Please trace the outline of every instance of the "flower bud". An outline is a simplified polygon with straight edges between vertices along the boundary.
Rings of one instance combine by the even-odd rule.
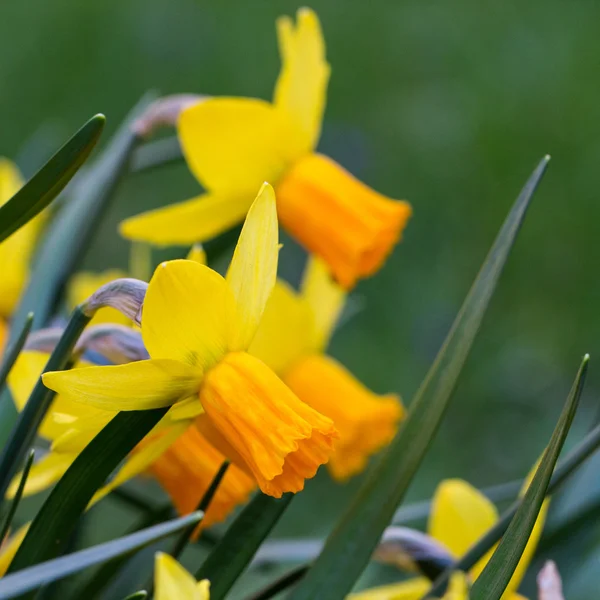
[[[148,359],[149,355],[143,343],[141,334],[138,330],[118,324],[107,323],[90,327],[85,330],[79,341],[78,349],[87,350],[99,353],[114,364],[123,364]]]
[[[150,137],[158,128],[166,126],[174,127],[177,123],[180,113],[185,109],[201,101],[205,96],[193,94],[176,94],[161,98],[152,103],[141,116],[133,123],[132,128],[133,132],[139,137],[144,138]]]
[[[421,573],[433,581],[454,562],[449,551],[440,542],[421,532],[403,527],[390,526],[386,529],[374,554],[375,559],[384,563],[393,565],[403,570]]]
[[[102,286],[84,302],[80,306],[86,316],[93,317],[96,311],[101,308],[109,306],[115,308],[139,326],[141,323],[141,311],[146,291],[148,287],[147,283],[136,279],[128,278],[117,279]]]

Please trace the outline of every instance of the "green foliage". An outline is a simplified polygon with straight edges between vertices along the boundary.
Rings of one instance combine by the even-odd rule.
[[[589,359],[586,354],[559,420],[529,487],[515,515],[488,563],[473,585],[470,595],[472,600],[499,600],[507,587],[524,551],[542,505],[553,471],[576,412],[585,381]]]
[[[533,194],[545,170],[549,157],[545,157],[539,164],[522,190],[495,241],[434,363],[412,402],[407,416],[391,445],[328,540],[321,554],[303,581],[291,596],[295,600],[325,598],[332,600],[345,597],[366,565],[384,529],[389,523],[422,460],[442,418],[507,258],[516,238]]]
[[[3,390],[6,383],[7,378],[23,347],[31,330],[33,323],[33,313],[29,313],[24,323],[15,340],[5,353],[0,366],[0,393]]]
[[[209,555],[196,574],[197,579],[211,579],[211,600],[220,600],[226,597],[235,582],[248,566],[256,551],[289,505],[294,496],[292,493],[284,494],[280,500],[258,492],[229,527],[223,537]]]
[[[204,513],[196,512],[189,515],[151,527],[136,533],[87,549],[77,552],[24,569],[0,579],[0,598],[13,598],[31,591],[49,583],[59,580],[93,566],[121,556],[127,556],[144,547],[192,525],[197,525]]]
[[[99,139],[105,124],[105,115],[97,115],[92,118],[61,147],[56,153],[13,197],[0,207],[0,243],[46,208],[66,186],[86,160]]]

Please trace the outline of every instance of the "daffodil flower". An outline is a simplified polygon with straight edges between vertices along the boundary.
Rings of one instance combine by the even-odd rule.
[[[390,200],[357,180],[330,158],[315,152],[320,134],[330,69],[325,57],[325,46],[318,17],[312,10],[299,9],[297,24],[287,17],[282,17],[276,22],[282,65],[272,103],[257,99],[226,97],[205,99],[182,111],[178,123],[178,134],[183,152],[190,169],[207,192],[199,197],[126,220],[120,228],[126,238],[164,245],[193,243],[211,238],[241,221],[250,206],[254,190],[265,180],[274,184],[277,192],[277,207],[281,223],[307,250],[325,260],[337,280],[345,287],[351,288],[358,279],[369,276],[377,271],[400,238],[412,210],[407,202]]]
[[[202,580],[197,582],[193,576],[177,562],[174,558],[167,554],[160,552],[155,554],[155,600],[210,600],[210,584],[208,580]]]
[[[393,394],[379,396],[370,391],[357,380],[338,362],[324,353],[344,304],[346,295],[343,289],[332,280],[323,262],[318,259],[309,259],[301,291],[297,293],[286,283],[278,281],[270,298],[257,333],[249,351],[270,366],[299,398],[321,413],[331,418],[341,435],[327,467],[337,480],[344,480],[365,468],[369,456],[384,447],[393,437],[404,411],[399,398]]]
[[[462,480],[452,479],[443,482],[439,485],[434,496],[428,526],[428,534],[435,540],[443,545],[455,559],[459,558],[493,526],[499,518],[496,507],[481,492]],[[396,584],[382,586],[350,595],[348,600],[418,600],[426,594],[431,585],[431,581],[425,577],[418,577]],[[539,514],[533,531],[512,578],[503,595],[501,600],[525,600],[516,592],[534,553],[542,531],[548,506],[546,499]],[[472,581],[477,578],[489,560],[493,549],[475,565],[469,574]],[[457,595],[461,600],[464,596]]]
[[[0,244],[0,355],[4,347],[8,333],[8,324],[13,311],[28,280],[29,274],[29,266],[36,242],[45,219],[44,213],[36,217]],[[23,180],[19,171],[15,164],[4,158],[0,158],[0,206],[7,202],[23,185]]]
[[[180,260],[164,263],[158,267],[149,285],[144,302],[141,325],[143,341],[151,358],[129,364],[46,373],[42,378],[46,386],[70,400],[82,402],[106,410],[142,410],[181,405],[181,417],[192,418],[204,412],[211,430],[252,473],[262,491],[276,497],[303,489],[305,479],[314,476],[319,466],[329,459],[338,434],[331,420],[303,403],[263,362],[247,353],[276,280],[278,249],[278,230],[274,190],[265,183],[249,212],[226,278],[194,261]]]

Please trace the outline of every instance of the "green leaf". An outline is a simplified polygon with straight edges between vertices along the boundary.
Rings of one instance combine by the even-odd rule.
[[[251,596],[246,600],[268,600],[299,581],[305,576],[311,565],[302,565],[291,570]]]
[[[0,529],[0,540],[4,540],[8,533],[12,523],[15,514],[21,499],[26,482],[34,459],[35,453],[32,448],[29,453],[23,469],[17,490],[14,497],[11,502],[10,507],[2,526]]]
[[[40,376],[22,412],[20,413],[16,424],[11,432],[9,440],[2,450],[0,457],[0,498],[4,497],[12,479],[17,472],[23,460],[28,449],[32,446],[37,431],[52,402],[54,393],[44,386]],[[91,320],[77,307],[73,312],[70,320],[57,345],[44,368],[44,372],[64,369],[71,357],[73,349],[84,328]]]
[[[100,594],[111,581],[117,572],[126,564],[129,559],[129,555],[121,555],[107,561],[85,582],[73,594],[72,598],[93,598],[100,597]],[[170,503],[146,514],[128,531],[126,535],[130,535],[147,528],[152,525],[160,523],[172,516],[174,509]]]
[[[105,119],[104,115],[99,114],[93,117],[62,146],[56,153],[13,197],[0,207],[0,243],[32,219],[51,203],[67,184],[86,160],[99,139],[105,124]]]
[[[226,460],[222,464],[211,482],[209,487],[201,499],[196,510],[206,513],[213,499],[215,494],[225,475],[229,467],[230,462]],[[170,553],[174,558],[178,558],[186,547],[197,526],[192,525],[181,532],[180,536],[175,543],[173,549]]]
[[[582,363],[564,408],[548,445],[520,506],[492,556],[482,572],[472,586],[470,596],[471,600],[499,600],[506,589],[525,549],[545,497],[553,471],[574,417],[584,385],[589,359],[587,354]]]
[[[9,348],[5,353],[4,359],[0,367],[0,391],[5,387],[6,380],[24,345],[31,330],[34,316],[30,311],[17,337]]]
[[[211,583],[211,600],[220,600],[225,598],[230,589],[249,564],[256,551],[279,519],[295,495],[287,492],[279,500],[259,492],[241,512],[231,525],[197,572],[196,579],[209,579]]]
[[[85,448],[78,456],[53,489],[34,519],[8,570],[8,574],[32,566],[55,557],[60,551],[95,493],[105,482],[108,477],[133,449],[160,420],[167,413],[168,407],[155,410],[119,412]]]
[[[545,157],[534,171],[522,190],[497,237],[435,361],[412,402],[406,418],[386,452],[365,482],[349,508],[328,539],[322,552],[304,580],[290,597],[294,600],[342,599],[349,593],[371,556],[385,527],[389,524],[397,507],[402,500],[439,426],[492,295],[526,213],[531,198],[545,171],[549,157]]]
[[[148,596],[148,592],[144,590],[140,590],[126,597],[124,600],[145,600]]]
[[[452,573],[456,571],[468,572],[498,541],[504,534],[521,504],[521,500],[518,500],[508,509],[502,515],[495,525],[479,540],[455,563],[435,581],[426,597],[442,595]],[[600,425],[597,425],[557,466],[552,476],[547,493],[552,495],[600,446]]]
[[[35,312],[34,329],[44,326],[53,312],[65,283],[80,262],[100,223],[104,214],[109,207],[118,183],[126,172],[131,154],[138,141],[130,129],[130,125],[152,100],[153,96],[147,96],[140,101],[110,141],[97,160],[89,167],[85,167],[69,188],[67,202],[51,224],[37,253],[37,258],[27,287],[13,316],[9,344],[13,342],[13,331],[19,332],[29,312]],[[0,397],[0,446],[4,446],[16,417],[16,412],[9,393],[5,391]]]
[[[191,525],[197,525],[204,514],[198,511],[186,516],[148,528],[142,531],[52,560],[24,569],[0,579],[0,598],[13,598],[47,584],[61,579],[90,567],[120,556],[128,555],[144,547]]]

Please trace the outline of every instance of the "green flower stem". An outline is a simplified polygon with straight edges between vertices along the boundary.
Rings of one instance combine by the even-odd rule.
[[[34,314],[31,311],[27,316],[25,321],[17,337],[6,353],[0,369],[0,392],[3,390],[6,380],[24,345],[31,330],[33,323]]]

